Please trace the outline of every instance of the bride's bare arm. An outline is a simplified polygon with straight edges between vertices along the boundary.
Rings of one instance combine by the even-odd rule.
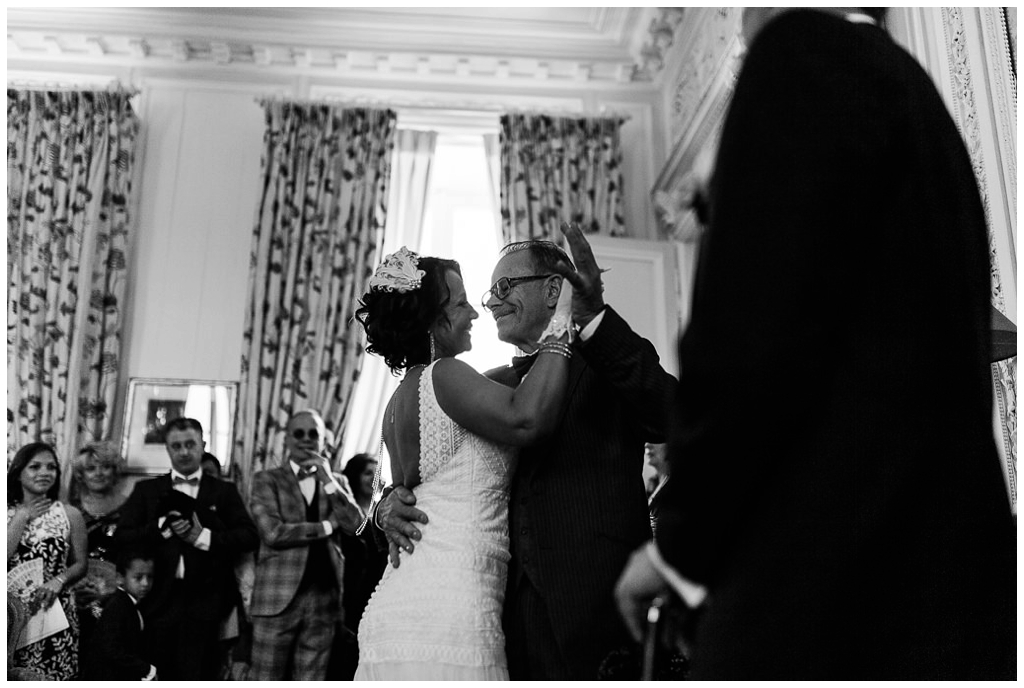
[[[454,421],[468,430],[492,441],[518,446],[533,444],[553,431],[558,423],[558,414],[565,397],[570,360],[563,355],[542,350],[530,372],[518,387],[510,388],[495,382],[478,373],[469,365],[456,359],[444,359],[435,366],[433,379],[435,392],[439,405]]]

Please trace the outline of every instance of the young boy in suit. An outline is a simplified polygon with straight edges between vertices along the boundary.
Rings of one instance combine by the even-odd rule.
[[[143,618],[138,610],[138,603],[151,591],[154,574],[154,561],[152,555],[141,551],[125,551],[118,559],[119,587],[104,604],[103,611],[92,636],[89,651],[83,655],[83,678],[93,680],[155,680],[157,670],[143,655],[142,633],[144,626]]]

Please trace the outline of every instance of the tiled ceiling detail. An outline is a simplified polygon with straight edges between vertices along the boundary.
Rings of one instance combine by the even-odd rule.
[[[72,62],[78,64],[112,63],[130,66],[237,66],[279,71],[388,79],[457,80],[498,79],[550,84],[648,82],[656,79],[684,11],[676,8],[567,8],[12,8],[7,10],[8,61]]]

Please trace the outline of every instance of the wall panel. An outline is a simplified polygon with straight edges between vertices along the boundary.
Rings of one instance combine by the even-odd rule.
[[[127,376],[236,380],[239,372],[243,318],[247,288],[250,238],[259,190],[260,155],[264,125],[262,110],[253,98],[257,89],[227,88],[213,84],[155,83],[144,90],[145,157],[134,251],[134,280]]]

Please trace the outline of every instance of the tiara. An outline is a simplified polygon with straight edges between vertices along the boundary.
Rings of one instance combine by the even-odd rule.
[[[385,258],[375,271],[368,284],[369,290],[378,290],[395,291],[402,293],[420,288],[425,271],[417,269],[419,256],[403,246],[399,250]]]

